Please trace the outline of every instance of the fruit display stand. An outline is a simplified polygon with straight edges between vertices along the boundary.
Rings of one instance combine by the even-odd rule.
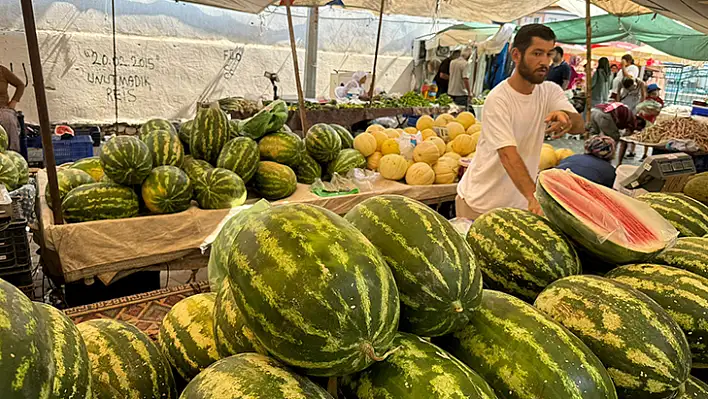
[[[308,122],[309,126],[319,123],[332,124],[338,124],[347,127],[349,127],[358,122],[375,119],[383,117],[401,115],[409,115],[416,116],[442,114],[448,112],[449,107],[408,107],[404,108],[360,108],[340,109],[330,110],[326,109],[318,110],[307,110],[305,114]],[[287,123],[290,128],[294,131],[302,131],[301,121],[297,112],[290,111]]]
[[[652,148],[654,154],[661,153],[666,153],[671,151],[666,150],[666,143],[647,143],[636,140],[630,137],[622,137],[620,140],[619,150],[618,165],[621,165],[624,159],[629,144],[634,144],[638,146],[643,146],[647,148]],[[708,152],[700,151],[688,154],[693,158],[698,173],[705,171],[706,165],[708,165]]]
[[[194,206],[183,212],[164,215],[154,215],[123,219],[105,220],[68,224],[55,224],[52,212],[44,196],[40,194],[37,211],[40,221],[40,240],[44,261],[51,276],[65,282],[84,281],[89,282],[98,277],[105,285],[128,273],[138,270],[195,270],[206,266],[208,259],[199,249],[205,238],[210,235],[228,213],[229,209],[215,210],[203,210]],[[378,179],[371,190],[351,195],[331,197],[320,197],[310,192],[310,185],[298,184],[295,194],[274,203],[280,204],[297,202],[321,206],[339,214],[344,214],[361,202],[371,197],[384,194],[397,194],[416,199],[427,204],[437,204],[454,200],[456,193],[456,184],[413,186],[382,179]],[[38,192],[44,192],[47,182],[46,170],[40,170],[37,175]],[[250,198],[248,203],[256,202],[259,198]]]

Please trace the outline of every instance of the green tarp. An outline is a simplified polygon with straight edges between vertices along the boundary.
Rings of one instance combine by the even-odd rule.
[[[591,18],[592,34],[592,43],[594,44],[631,39],[649,45],[670,55],[690,60],[703,61],[708,61],[708,36],[663,16],[656,14],[646,14],[637,16],[621,17],[610,15],[595,16]],[[558,42],[569,44],[586,44],[586,29],[585,18],[544,24],[554,30]]]

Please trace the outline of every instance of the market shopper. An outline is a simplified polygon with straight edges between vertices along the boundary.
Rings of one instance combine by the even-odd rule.
[[[559,45],[552,50],[553,63],[548,73],[546,80],[553,82],[560,86],[564,91],[568,89],[571,78],[571,68],[569,64],[563,60],[564,50]]]
[[[610,87],[612,80],[612,72],[608,58],[603,57],[599,59],[597,68],[592,78],[592,104],[599,104],[606,103],[609,98]]]
[[[368,76],[366,72],[360,71],[354,73],[350,81],[343,85],[336,88],[335,93],[337,99],[346,99],[349,93],[356,95],[361,99],[365,99],[367,93],[365,93],[364,86],[366,82]]]
[[[450,76],[448,93],[456,104],[466,110],[467,108],[471,91],[468,73],[468,61],[471,56],[471,50],[467,49],[461,54],[461,56],[452,61],[450,65]]]
[[[456,202],[457,216],[472,219],[492,209],[504,207],[527,209],[537,214],[543,213],[534,195],[542,144],[546,132],[558,137],[566,133],[580,134],[584,131],[583,120],[568,100],[560,86],[552,82],[545,82],[551,63],[552,54],[555,44],[555,35],[550,28],[539,24],[531,24],[521,27],[514,38],[511,55],[516,67],[512,75],[491,91],[484,104],[484,122],[476,154],[458,186]]]
[[[16,110],[17,105],[21,99],[23,95],[25,87],[24,83],[6,67],[0,65],[0,124],[7,133],[9,142],[8,148],[14,151],[20,152],[20,128]],[[9,86],[14,86],[14,92],[11,98],[9,94]]]
[[[585,142],[585,153],[573,155],[561,161],[557,167],[558,169],[569,170],[576,174],[596,183],[607,187],[612,188],[616,177],[616,172],[611,162],[615,154],[616,143],[611,137],[605,136],[593,136]]]
[[[638,66],[634,65],[634,61],[633,57],[629,54],[625,54],[621,60],[621,69],[617,73],[613,81],[612,86],[612,90],[609,98],[615,101],[619,101],[620,94],[623,84],[623,80],[626,78],[631,78],[636,80],[638,77],[640,72]]]
[[[460,57],[461,55],[461,50],[456,50],[451,53],[450,57],[447,58],[441,62],[438,72],[436,76],[435,81],[438,87],[438,96],[448,93],[450,76],[450,69],[452,61]]]

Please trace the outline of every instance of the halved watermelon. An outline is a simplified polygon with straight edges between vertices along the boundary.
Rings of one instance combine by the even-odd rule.
[[[539,174],[536,196],[547,218],[579,245],[600,259],[616,264],[626,264],[647,261],[673,243],[678,235],[678,231],[658,213],[646,204],[605,187],[591,182],[569,171],[557,169],[550,169]]]

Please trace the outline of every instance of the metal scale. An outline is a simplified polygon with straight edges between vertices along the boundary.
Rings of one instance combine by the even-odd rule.
[[[647,157],[634,173],[620,182],[621,186],[630,190],[643,189],[649,192],[681,192],[690,176],[696,173],[696,169],[692,158],[688,154],[682,153],[672,153],[651,156]]]

